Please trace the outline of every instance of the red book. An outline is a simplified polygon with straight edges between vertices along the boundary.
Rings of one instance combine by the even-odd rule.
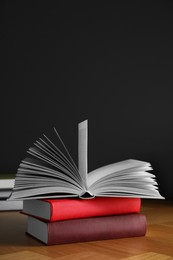
[[[125,215],[118,215],[102,217],[88,218],[68,220],[64,221],[51,222],[44,222],[36,218],[28,216],[27,233],[48,245],[54,245],[67,243],[82,242],[93,241],[98,240],[109,239],[122,238],[133,237],[144,236],[146,232],[146,217],[142,214],[129,214]]]
[[[23,205],[23,213],[29,215],[46,220],[50,222],[73,219],[93,217],[99,216],[103,216],[134,213],[139,213],[141,205],[141,198],[133,198],[103,197],[99,197],[91,199],[58,199],[36,200],[24,200]]]

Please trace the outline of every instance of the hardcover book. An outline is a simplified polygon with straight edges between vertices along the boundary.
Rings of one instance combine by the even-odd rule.
[[[110,198],[106,197],[99,197],[89,200],[82,200],[77,198],[61,199],[30,200],[24,200],[23,205],[23,213],[29,215],[51,222],[72,219],[93,217],[100,216],[115,215],[135,213],[139,213],[141,206],[141,198],[118,198],[114,197]]]
[[[117,215],[111,216],[100,217],[77,219],[69,220],[53,222],[45,222],[38,219],[32,217],[28,217],[27,233],[41,241],[47,245],[54,245],[68,243],[80,242],[93,241],[107,239],[134,237],[144,236],[146,232],[146,218],[143,214],[138,213],[138,214]]]
[[[118,162],[99,168],[88,173],[88,163],[87,159],[88,153],[88,122],[87,120],[79,124],[78,129],[78,167],[77,167],[67,149],[56,129],[54,129],[57,140],[62,144],[63,152],[56,143],[57,142],[51,140],[45,135],[34,143],[34,146],[29,149],[28,153],[30,156],[23,160],[19,166],[16,176],[14,188],[10,199],[18,199],[20,200],[44,198],[52,198],[75,197],[83,198],[104,197],[123,197],[146,198],[163,198],[160,194],[157,188],[157,183],[154,174],[150,173],[152,168],[149,162],[139,161],[141,160],[130,159]]]
[[[17,200],[18,201],[10,200],[12,201],[7,200],[11,194],[14,186],[15,179],[15,175],[13,174],[0,174],[0,211],[5,211],[18,210],[22,210],[23,206],[23,201]]]
[[[12,179],[8,179],[2,178],[4,179],[0,178],[0,191],[3,190],[8,189],[12,189],[14,187],[15,179],[16,178]]]
[[[0,211],[19,211],[23,209],[23,201],[18,200],[12,201],[5,199],[0,199]]]

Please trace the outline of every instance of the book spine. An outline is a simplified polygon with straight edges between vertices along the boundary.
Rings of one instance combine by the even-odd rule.
[[[114,216],[101,217],[81,219],[78,219],[48,223],[48,241],[47,245],[63,244],[66,243],[83,242],[101,240],[120,238],[137,237],[145,235],[146,231],[146,217],[142,214],[134,214]]]
[[[117,215],[121,214],[138,213],[140,212],[141,204],[141,199],[139,198],[98,198],[100,197],[88,200],[74,199],[52,200],[49,200],[49,201],[51,209],[51,216],[49,221],[52,222],[62,220],[93,217],[100,216]]]

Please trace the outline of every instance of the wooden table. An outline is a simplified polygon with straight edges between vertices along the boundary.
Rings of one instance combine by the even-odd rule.
[[[145,214],[147,218],[147,233],[145,237],[131,238],[98,241],[51,246],[46,246],[35,239],[25,234],[27,217],[17,212],[0,212],[0,259],[4,260],[11,259],[17,260],[24,259],[35,260],[39,259],[44,260],[57,259],[64,260],[68,259],[72,260],[87,259],[100,260],[125,259],[132,260],[150,259],[154,260],[163,259],[161,260],[169,259],[173,259],[173,202],[162,200],[142,200],[142,207],[141,212]]]

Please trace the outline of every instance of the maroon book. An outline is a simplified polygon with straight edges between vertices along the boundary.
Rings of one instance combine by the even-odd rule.
[[[63,244],[67,243],[82,242],[111,239],[119,238],[123,238],[144,236],[146,232],[146,219],[145,215],[138,213],[135,214],[119,215],[99,217],[78,219],[66,220],[54,222],[45,222],[35,218],[28,216],[27,233],[48,245]]]

